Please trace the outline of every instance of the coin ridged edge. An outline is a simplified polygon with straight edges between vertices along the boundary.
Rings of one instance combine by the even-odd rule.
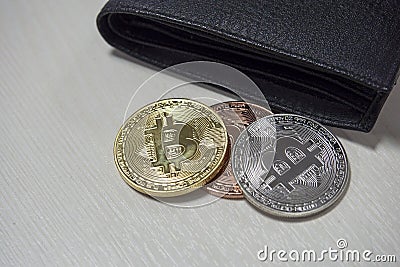
[[[315,209],[303,212],[293,213],[283,211],[279,211],[268,206],[266,206],[259,202],[247,191],[239,181],[238,176],[233,167],[234,176],[244,195],[247,200],[255,207],[261,211],[271,216],[291,219],[311,217],[327,210],[343,198],[344,194],[347,189],[349,185],[350,175],[350,170],[347,155],[342,144],[338,138],[330,131],[324,126],[320,123],[314,120],[304,116],[293,114],[275,114],[265,117],[273,117],[275,123],[275,117],[282,116],[289,116],[302,118],[309,121],[313,122],[321,128],[325,129],[327,133],[335,139],[343,155],[343,159],[345,163],[346,169],[343,180],[343,184],[336,195],[332,198],[326,204]],[[231,158],[232,162],[234,160],[235,148],[236,142],[232,149]],[[245,133],[246,132],[242,132],[241,135]],[[250,125],[246,128],[248,128],[252,125]]]

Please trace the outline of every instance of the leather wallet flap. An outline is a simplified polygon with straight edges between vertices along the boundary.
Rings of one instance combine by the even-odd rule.
[[[113,46],[135,57],[160,67],[164,67],[191,60],[210,60],[228,64],[241,70],[256,82],[274,110],[296,113],[308,116],[326,124],[365,131],[369,131],[373,126],[388,94],[395,83],[400,63],[400,36],[397,32],[400,27],[400,4],[395,1],[259,1],[194,1],[126,0],[120,1],[110,0],[99,14],[97,21],[100,33]]]

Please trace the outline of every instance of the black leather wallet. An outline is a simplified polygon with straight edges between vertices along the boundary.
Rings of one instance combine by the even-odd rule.
[[[397,79],[400,63],[400,1],[351,0],[319,1],[292,0],[286,1],[239,0],[223,1],[201,0],[110,0],[101,11],[97,18],[97,25],[101,34],[109,44],[136,58],[159,67],[164,67],[183,62],[195,60],[209,60],[227,64],[240,70],[249,76],[260,88],[266,97],[273,111],[295,113],[310,117],[328,125],[364,131],[371,130],[385,101]]]

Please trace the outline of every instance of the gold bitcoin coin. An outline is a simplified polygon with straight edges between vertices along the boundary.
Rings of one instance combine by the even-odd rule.
[[[133,188],[148,195],[163,197],[169,197],[181,195],[195,190],[214,178],[226,164],[228,147],[228,137],[226,129],[222,120],[212,109],[205,105],[189,99],[167,99],[155,102],[142,108],[129,117],[118,132],[114,146],[114,159],[119,172],[124,180]]]

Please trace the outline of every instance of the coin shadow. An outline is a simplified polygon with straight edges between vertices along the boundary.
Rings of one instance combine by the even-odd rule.
[[[180,196],[165,198],[159,198],[158,200],[162,203],[173,207],[180,208],[193,208],[205,206],[209,205],[220,199],[218,197],[211,195],[201,188],[199,188],[189,193]]]
[[[160,197],[152,196],[148,194],[141,192],[131,188],[132,191],[146,198],[164,205],[175,208],[183,208],[185,209],[201,207],[209,205],[221,199],[221,197],[212,195],[208,193],[205,189],[201,187],[189,193],[180,196],[172,197]]]

